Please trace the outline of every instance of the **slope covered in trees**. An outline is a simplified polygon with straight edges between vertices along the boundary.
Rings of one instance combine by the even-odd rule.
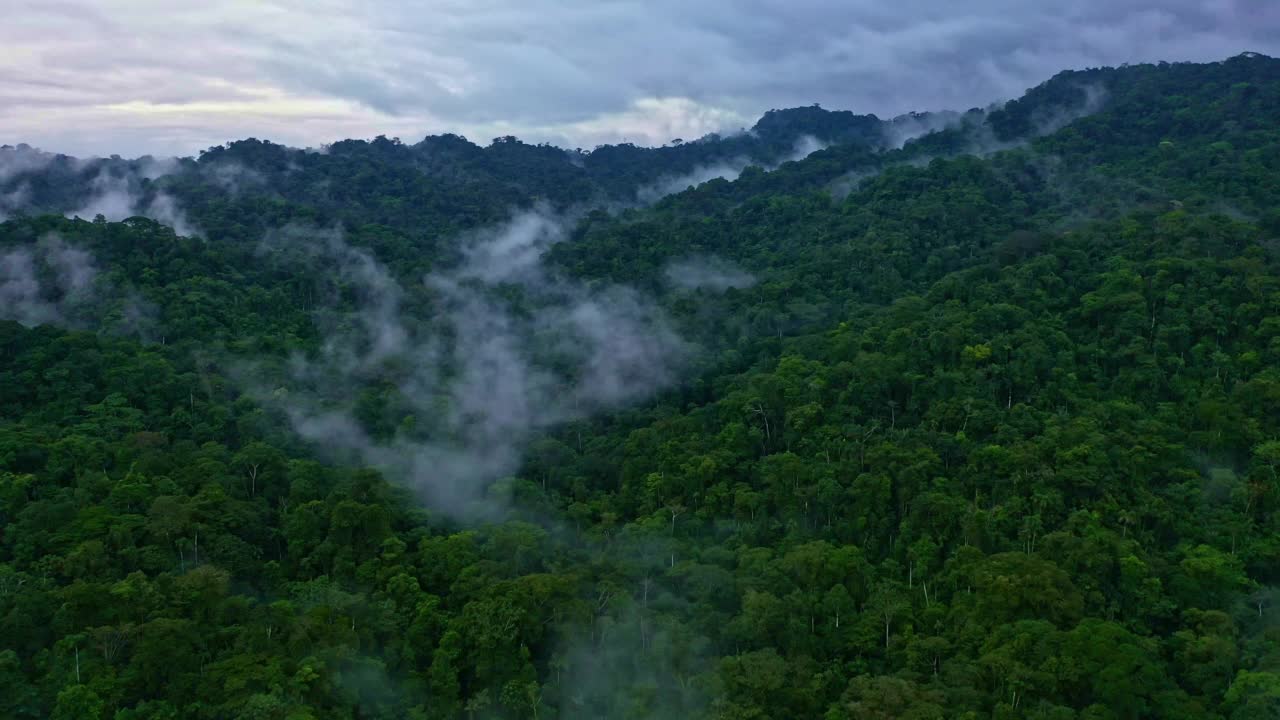
[[[751,135],[651,150],[606,147],[566,163],[560,150],[503,141],[482,149],[446,135],[411,147],[386,140],[331,145],[326,155],[250,141],[209,151],[193,168],[232,160],[239,176],[189,170],[147,180],[131,197],[173,198],[203,238],[180,236],[145,217],[119,223],[26,213],[0,225],[0,715],[17,718],[1270,718],[1280,713],[1280,63],[1247,54],[1216,64],[1139,66],[1064,73],[1000,109],[945,117],[946,127],[895,148],[891,122],[807,108],[768,114]],[[464,395],[418,397],[417,366],[446,357],[443,384],[465,381],[466,358],[426,352],[469,345],[450,314],[461,286],[527,333],[512,334],[546,372],[538,378],[561,390],[586,381],[543,317],[564,308],[596,311],[620,283],[641,293],[682,341],[678,379],[605,411],[561,414],[525,429],[518,467],[488,480],[471,502],[492,511],[477,516],[433,504],[387,454],[465,435],[483,421]],[[474,273],[477,249],[491,246],[465,232],[543,200],[559,234],[537,250],[539,283]],[[768,171],[712,181],[645,206],[559,214],[586,197],[633,200],[637,187],[745,154],[772,168],[808,134],[832,144]],[[294,397],[349,417],[378,452],[340,456],[300,429]],[[76,185],[48,167],[24,176],[34,197],[51,197]]]

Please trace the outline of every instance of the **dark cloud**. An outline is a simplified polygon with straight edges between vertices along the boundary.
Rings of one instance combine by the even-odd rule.
[[[1246,50],[1280,54],[1280,3],[1258,0],[1081,0],[1071,3],[1030,3],[1020,0],[825,1],[807,0],[618,0],[603,3],[536,0],[440,0],[429,3],[390,2],[160,3],[18,0],[0,31],[0,140],[81,153],[189,153],[230,138],[254,135],[299,145],[384,133],[410,138],[451,129],[481,140],[506,133],[585,146],[606,141],[658,142],[746,124],[768,108],[814,103],[889,116],[914,109],[963,109],[1014,96],[1061,69],[1160,60],[1214,61]]]

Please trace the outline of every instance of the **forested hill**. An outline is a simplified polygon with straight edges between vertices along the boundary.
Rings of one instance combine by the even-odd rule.
[[[1258,719],[1280,717],[1280,60],[1247,53],[1218,63],[1143,65],[1064,72],[1001,108],[881,119],[809,108],[769,112],[750,133],[647,148],[616,146],[580,153],[504,139],[482,148],[461,139],[342,141],[314,153],[246,139],[186,160],[76,160],[17,147],[0,151],[0,389],[0,717],[89,719],[572,718]]]
[[[651,148],[626,144],[601,146],[589,151],[528,144],[514,137],[499,137],[484,148],[453,134],[430,136],[413,145],[381,136],[373,140],[343,140],[318,149],[298,149],[250,138],[207,149],[197,158],[77,158],[46,153],[25,145],[0,147],[0,212],[31,214],[45,212],[122,220],[136,213],[172,224],[166,197],[199,220],[199,229],[224,238],[258,232],[282,216],[308,221],[387,224],[401,229],[437,234],[496,220],[512,209],[541,201],[560,207],[643,203],[716,177],[734,177],[749,164],[772,167],[836,143],[877,150],[944,123],[948,115],[912,115],[884,122],[872,115],[829,111],[814,107],[770,111],[753,128],[728,135],[712,135],[687,141],[676,137],[665,147]]]

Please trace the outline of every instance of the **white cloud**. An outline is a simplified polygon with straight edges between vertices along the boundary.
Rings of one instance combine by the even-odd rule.
[[[429,3],[331,0],[191,3],[15,0],[0,27],[0,142],[22,142],[75,154],[188,154],[222,141],[251,135],[307,147],[350,136],[395,135],[410,141],[430,132],[457,131],[481,141],[504,133],[586,147],[605,141],[659,142],[742,125],[766,109],[813,103],[888,116],[911,110],[969,107],[1016,95],[1061,69],[1156,60],[1215,60],[1246,50],[1280,54],[1280,4],[1248,0],[1084,0],[1074,3],[1028,3],[1015,0],[885,2],[812,0],[674,1],[437,0]]]
[[[681,97],[654,98],[646,97],[632,101],[627,109],[615,112],[606,112],[584,120],[564,124],[529,128],[535,135],[554,136],[563,135],[566,141],[588,149],[596,144],[630,142],[641,145],[661,145],[673,139],[692,139],[729,128],[748,126],[755,121],[732,110],[702,105],[692,99]]]

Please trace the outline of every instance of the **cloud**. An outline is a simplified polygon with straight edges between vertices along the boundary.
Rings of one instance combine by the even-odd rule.
[[[674,262],[666,268],[665,275],[668,281],[676,287],[683,289],[707,289],[715,291],[722,291],[732,288],[745,288],[755,284],[755,279],[750,273],[723,259],[712,257],[693,257]]]
[[[652,204],[666,196],[692,188],[715,179],[736,180],[752,162],[749,158],[740,157],[699,166],[687,173],[663,177],[652,183],[636,189],[636,200],[641,204]]]
[[[602,144],[625,142],[649,146],[660,146],[674,139],[693,139],[724,130],[749,126],[755,120],[730,109],[703,105],[684,97],[643,97],[632,101],[625,110],[602,113],[596,116],[559,125],[507,125],[513,134],[530,135],[557,141],[563,146],[589,148]]]
[[[92,219],[99,214],[112,221],[119,221],[134,216],[145,216],[170,226],[180,235],[198,235],[199,231],[190,223],[174,198],[163,192],[145,193],[144,182],[181,172],[183,168],[178,158],[143,156],[134,161],[124,161],[117,157],[111,159],[62,157],[23,144],[0,146],[0,220],[20,211],[34,212],[65,211],[67,216]],[[69,184],[73,187],[88,186],[89,196],[79,201],[78,207],[67,207],[67,200],[54,201],[56,205],[41,204],[32,191],[32,182],[59,188]],[[74,183],[55,175],[47,178],[34,177],[56,165],[58,170],[75,177]],[[91,173],[92,177],[86,183],[84,178]]]
[[[908,141],[952,126],[959,123],[963,116],[959,113],[952,111],[943,111],[928,113],[908,113],[893,118],[884,125],[884,144],[887,149],[898,149],[903,147]]]
[[[201,164],[200,171],[206,179],[229,193],[233,196],[237,195],[249,187],[260,186],[266,182],[266,178],[259,172],[233,161],[225,160],[220,160],[213,163]]]
[[[810,135],[803,135],[798,138],[790,151],[775,162],[769,162],[742,156],[724,159],[714,162],[700,165],[685,173],[664,176],[653,182],[638,188],[635,193],[636,202],[643,205],[652,204],[669,195],[684,191],[715,179],[736,180],[748,166],[755,165],[770,171],[775,169],[785,162],[801,160],[813,153],[826,148],[827,144]]]
[[[0,249],[0,319],[17,321],[29,327],[46,324],[77,329],[87,329],[140,338],[143,342],[152,342],[158,325],[158,308],[130,286],[113,286],[91,252],[65,241],[55,233],[51,233],[30,244]]]
[[[76,325],[71,317],[77,304],[86,302],[92,293],[97,271],[90,253],[66,243],[58,235],[50,234],[31,247],[15,247],[0,251],[0,319],[15,320],[28,327],[43,324]]]
[[[39,171],[55,160],[55,156],[24,144],[17,146],[0,146],[0,184],[6,183],[11,179],[24,174]]]
[[[7,220],[10,215],[27,207],[30,197],[30,186],[24,183],[7,192],[0,192],[0,222]]]
[[[1081,85],[1080,89],[1084,96],[1083,103],[1064,106],[1055,106],[1032,116],[1032,128],[1035,135],[1044,136],[1055,132],[1076,120],[1099,111],[1105,103],[1107,98],[1107,92],[1104,87],[1092,85]]]
[[[565,219],[541,211],[517,213],[507,223],[462,237],[462,260],[456,267],[427,275],[419,289],[405,286],[367,251],[349,245],[339,232],[292,228],[272,234],[264,244],[265,258],[286,264],[306,262],[333,268],[354,309],[329,308],[316,319],[326,339],[317,354],[293,358],[283,378],[260,366],[242,368],[241,378],[261,400],[285,411],[297,433],[324,448],[379,467],[419,488],[435,508],[463,517],[495,510],[483,497],[489,482],[517,470],[523,450],[536,433],[561,423],[634,402],[674,382],[690,351],[653,300],[623,286],[590,286],[562,276],[541,263],[542,251],[565,237]],[[410,428],[379,436],[358,419],[359,395],[371,383],[392,383],[403,412],[416,418]],[[429,295],[434,312],[431,321],[417,321],[404,307],[411,294],[416,300]],[[507,300],[510,292],[523,299],[517,307]]]
[[[1249,0],[1092,0],[1063,4],[987,0],[961,4],[933,0],[905,3],[753,0],[745,3],[623,0],[609,3],[440,0],[428,6],[398,1],[175,4],[17,0],[0,32],[0,124],[11,138],[74,154],[190,153],[228,139],[253,135],[300,147],[379,133],[414,138],[430,132],[453,131],[480,138],[509,134],[582,146],[622,140],[650,143],[739,127],[768,108],[820,103],[888,117],[912,110],[963,109],[1015,96],[1062,69],[1158,60],[1214,61],[1247,50],[1280,55],[1280,5]]]
[[[987,110],[972,110],[966,113],[944,112],[921,114],[911,113],[893,118],[883,125],[883,146],[886,151],[902,150],[913,140],[947,128],[958,128],[962,134],[956,153],[983,156],[1023,146],[1038,137],[1053,133],[1074,121],[1099,111],[1107,101],[1107,90],[1099,85],[1078,85],[1080,97],[1077,101],[1039,107],[1029,118],[1029,132],[1023,136],[999,139],[988,122],[990,116]],[[874,164],[854,168],[829,182],[826,187],[836,201],[842,201],[866,181],[877,176],[887,167],[902,165],[922,168],[940,155],[914,153],[907,147],[905,154],[890,152],[881,153]]]
[[[140,165],[136,173],[130,170],[124,172],[107,165],[102,166],[97,174],[89,183],[90,195],[85,204],[64,214],[68,217],[78,217],[90,220],[101,214],[108,221],[121,221],[134,216],[144,216],[171,227],[176,234],[186,236],[200,236],[200,231],[187,218],[175,198],[162,191],[156,192],[147,200],[139,183],[143,178],[154,179],[178,169],[177,161],[147,158]]]
[[[120,221],[138,214],[133,210],[138,198],[130,189],[128,178],[114,175],[104,168],[90,183],[91,195],[88,201],[82,207],[67,213],[68,217],[78,217],[90,219],[102,214],[108,221]]]
[[[828,144],[810,135],[801,135],[797,140],[791,152],[783,160],[784,162],[801,160],[812,154],[828,147]]]

